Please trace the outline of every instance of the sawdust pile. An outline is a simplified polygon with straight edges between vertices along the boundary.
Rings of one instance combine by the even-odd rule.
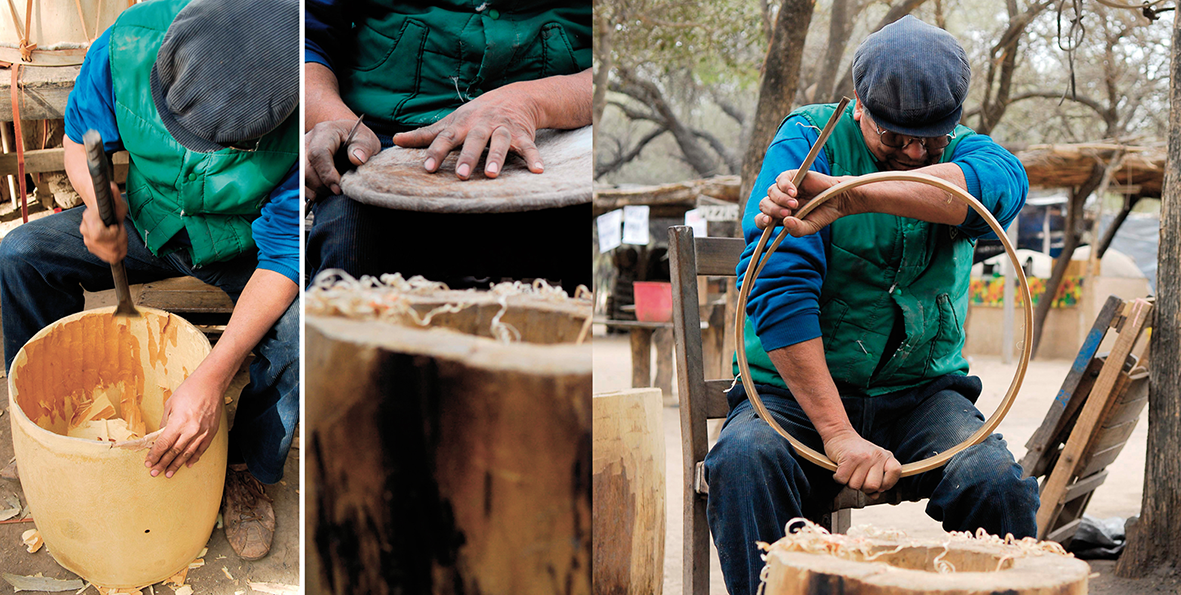
[[[579,301],[589,304],[593,296],[585,286],[579,286],[574,297],[570,297],[561,287],[549,285],[546,281],[539,279],[530,284],[518,281],[495,284],[487,291],[471,290],[451,291],[446,284],[427,280],[420,275],[406,279],[399,273],[383,275],[379,278],[364,275],[358,280],[337,268],[320,272],[305,295],[305,313],[313,315],[338,316],[359,320],[374,320],[408,326],[429,327],[434,317],[444,313],[457,313],[492,297],[500,306],[500,311],[490,322],[490,335],[505,344],[521,340],[521,332],[501,319],[509,307],[508,300],[514,296],[527,296],[536,300],[555,302]],[[441,296],[446,296],[445,302],[424,311],[414,306],[422,302],[414,298]]]

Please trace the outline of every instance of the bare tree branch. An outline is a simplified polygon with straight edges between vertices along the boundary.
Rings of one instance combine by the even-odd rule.
[[[636,159],[647,145],[668,130],[659,126],[640,139],[631,149],[626,152],[621,152],[613,159],[609,162],[601,164],[596,164],[595,179],[616,171],[624,165]]]

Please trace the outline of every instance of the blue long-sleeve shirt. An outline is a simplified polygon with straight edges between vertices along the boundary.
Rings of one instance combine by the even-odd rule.
[[[756,280],[749,297],[747,312],[765,350],[770,351],[820,337],[819,299],[827,265],[830,229],[826,227],[818,233],[799,238],[787,235]],[[964,174],[968,192],[983,204],[1003,226],[1007,227],[1023,207],[1028,189],[1028,180],[1020,161],[985,135],[976,134],[960,140],[950,162],[960,166]],[[741,281],[762,231],[755,224],[754,218],[759,212],[759,203],[780,173],[799,167],[820,132],[801,116],[793,116],[784,122],[767,150],[760,173],[753,187],[745,209],[742,225],[747,247],[737,268]],[[968,216],[958,228],[971,238],[995,237],[985,221],[970,209]],[[823,150],[813,162],[810,170],[831,176],[831,167]]]
[[[116,120],[114,89],[111,76],[109,53],[110,28],[108,28],[90,47],[67,103],[65,118],[65,133],[72,141],[81,144],[86,130],[95,128],[102,136],[107,153],[124,149]],[[278,272],[299,285],[299,254],[300,210],[298,165],[294,165],[280,185],[271,192],[261,208],[260,215],[252,224],[252,236],[258,248],[258,268]]]

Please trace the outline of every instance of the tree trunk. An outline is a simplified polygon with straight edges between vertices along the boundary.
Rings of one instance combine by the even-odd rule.
[[[799,75],[805,40],[815,6],[815,0],[785,0],[779,12],[765,63],[756,112],[741,171],[742,185],[739,203],[739,219],[741,219],[745,204],[760,170],[767,146],[774,137],[780,122],[791,110]]]
[[[848,5],[851,0],[834,0],[831,9],[829,35],[825,54],[819,66],[819,70],[816,75],[815,91],[807,100],[812,101],[831,96],[840,63],[851,35],[854,22],[852,17],[856,15],[857,10],[851,12]]]
[[[1181,41],[1181,19],[1174,19],[1171,71],[1168,152],[1162,201],[1157,283],[1156,316],[1151,344],[1148,443],[1141,515],[1138,521],[1129,527],[1126,548],[1116,567],[1116,575],[1123,577],[1142,577],[1160,569],[1181,569],[1181,516],[1176,513],[1181,507],[1181,446],[1181,383],[1177,370],[1181,367],[1181,326],[1177,322],[1181,314],[1181,246],[1178,232],[1181,228],[1181,211],[1177,209],[1181,194],[1181,63],[1178,52]]]
[[[1101,183],[1104,177],[1105,167],[1097,163],[1094,167],[1090,178],[1081,186],[1073,191],[1069,205],[1065,230],[1064,247],[1056,261],[1050,278],[1046,282],[1045,292],[1037,305],[1035,312],[1031,357],[1036,357],[1043,329],[1054,298],[1082,234],[1079,229],[1083,216],[1083,205],[1086,199]]]
[[[594,86],[592,103],[593,111],[593,136],[592,143],[594,154],[597,155],[599,146],[597,137],[603,113],[607,103],[606,98],[609,73],[613,66],[611,42],[612,29],[610,21],[604,16],[596,13],[595,20],[597,34],[594,43],[594,49],[598,62],[598,69],[594,74]]]

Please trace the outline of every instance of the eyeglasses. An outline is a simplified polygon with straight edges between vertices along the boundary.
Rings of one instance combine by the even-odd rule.
[[[954,131],[950,134],[934,137],[915,137],[898,134],[893,132],[880,129],[876,123],[871,121],[871,123],[877,133],[882,144],[889,148],[899,150],[905,149],[912,142],[916,141],[927,151],[940,150],[946,148],[955,137]]]

